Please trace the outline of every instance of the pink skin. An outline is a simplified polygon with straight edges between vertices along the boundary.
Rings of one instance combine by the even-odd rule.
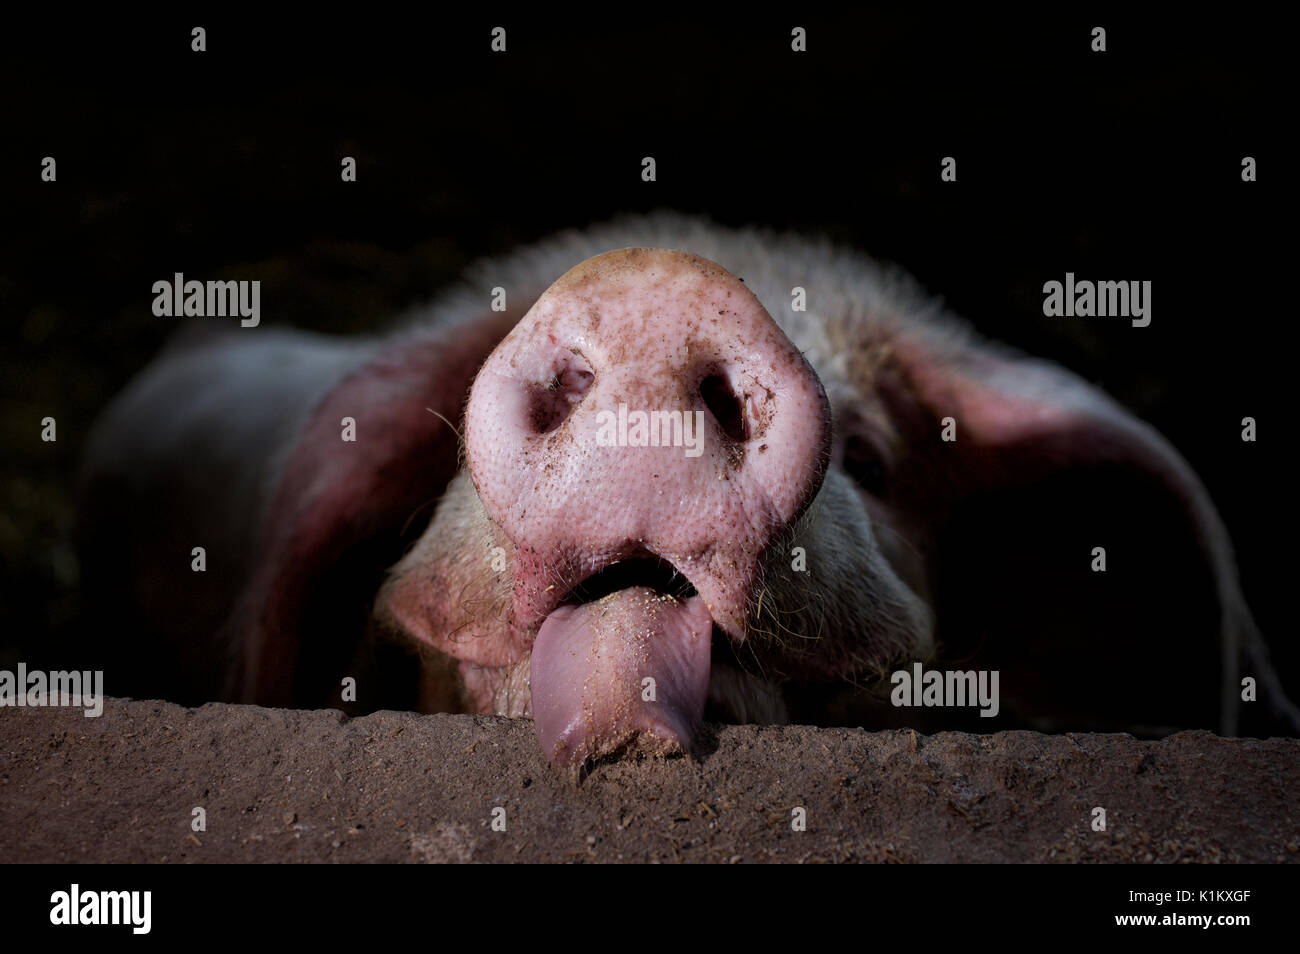
[[[819,379],[742,282],[711,262],[675,250],[625,249],[598,256],[575,267],[555,282],[491,355],[474,381],[465,417],[468,468],[483,507],[510,552],[514,594],[509,612],[511,655],[531,651],[532,706],[542,747],[557,762],[586,758],[623,745],[631,735],[646,735],[652,747],[688,746],[705,704],[712,623],[734,641],[744,640],[746,611],[767,545],[802,512],[824,476],[830,425],[827,401]],[[699,596],[644,609],[645,590],[623,590],[593,605],[558,608],[574,585],[621,559],[653,555],[671,563],[695,588]],[[632,411],[703,411],[702,454],[688,457],[683,447],[600,446],[600,411],[616,412],[622,403]],[[742,408],[743,424],[717,418],[700,389],[706,380],[731,392],[719,407]],[[663,691],[645,701],[642,680],[649,675]],[[593,660],[585,676],[575,671],[573,658]],[[468,662],[463,639],[448,649]],[[489,663],[478,645],[473,662]]]

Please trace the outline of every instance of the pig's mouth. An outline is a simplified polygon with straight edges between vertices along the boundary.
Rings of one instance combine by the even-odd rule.
[[[755,678],[752,661],[748,664],[738,650],[738,642],[713,621],[711,635],[709,695],[705,711],[705,720],[716,722],[782,722],[784,708],[774,687]],[[645,588],[660,596],[683,602],[699,596],[692,582],[669,561],[661,557],[649,553],[613,562],[577,584],[560,600],[557,607],[598,602],[618,592],[635,587]]]
[[[730,642],[714,622],[711,610],[692,583],[670,562],[651,554],[614,561],[579,582],[558,600],[539,627],[529,659],[531,706],[537,737],[545,754],[554,763],[580,764],[603,756],[636,751],[658,754],[689,749],[709,702],[716,642]]]
[[[671,562],[652,554],[618,560],[604,567],[575,585],[560,601],[560,605],[579,605],[600,600],[618,591],[632,587],[643,587],[660,594],[683,600],[699,595],[694,586]]]

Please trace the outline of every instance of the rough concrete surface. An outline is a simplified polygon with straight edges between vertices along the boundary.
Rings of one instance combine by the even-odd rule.
[[[1300,739],[1226,740],[1204,732],[1182,733],[1154,743],[1114,734],[1043,735],[1025,732],[919,735],[906,731],[737,726],[710,727],[698,757],[599,765],[580,782],[556,773],[542,761],[530,722],[497,718],[384,712],[352,720],[335,711],[294,711],[214,704],[191,710],[163,702],[108,700],[102,718],[85,718],[79,709],[0,709],[0,843],[10,861],[163,862],[539,862],[1090,861],[1296,862],[1300,854]],[[1105,808],[1107,831],[1092,831],[1093,808]],[[206,812],[206,832],[190,830],[195,807]],[[791,830],[795,807],[806,811],[806,831]],[[505,832],[491,828],[496,808],[504,808]]]

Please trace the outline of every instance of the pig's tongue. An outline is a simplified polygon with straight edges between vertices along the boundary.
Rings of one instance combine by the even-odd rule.
[[[656,753],[688,748],[703,715],[710,673],[712,619],[700,596],[679,600],[635,586],[610,595],[594,603],[557,608],[542,625],[532,650],[530,676],[533,718],[540,746],[552,763],[571,764],[612,753],[631,743],[645,751]]]

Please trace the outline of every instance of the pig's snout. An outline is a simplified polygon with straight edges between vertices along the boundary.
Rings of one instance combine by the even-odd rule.
[[[581,263],[552,285],[483,365],[472,389],[466,415],[466,451],[471,476],[487,515],[510,542],[513,580],[512,632],[521,653],[530,652],[531,710],[542,747],[553,762],[579,762],[631,747],[660,751],[689,747],[707,701],[713,631],[740,642],[767,550],[816,494],[825,472],[831,422],[825,393],[814,372],[745,285],[718,265],[682,252],[626,248]]]

